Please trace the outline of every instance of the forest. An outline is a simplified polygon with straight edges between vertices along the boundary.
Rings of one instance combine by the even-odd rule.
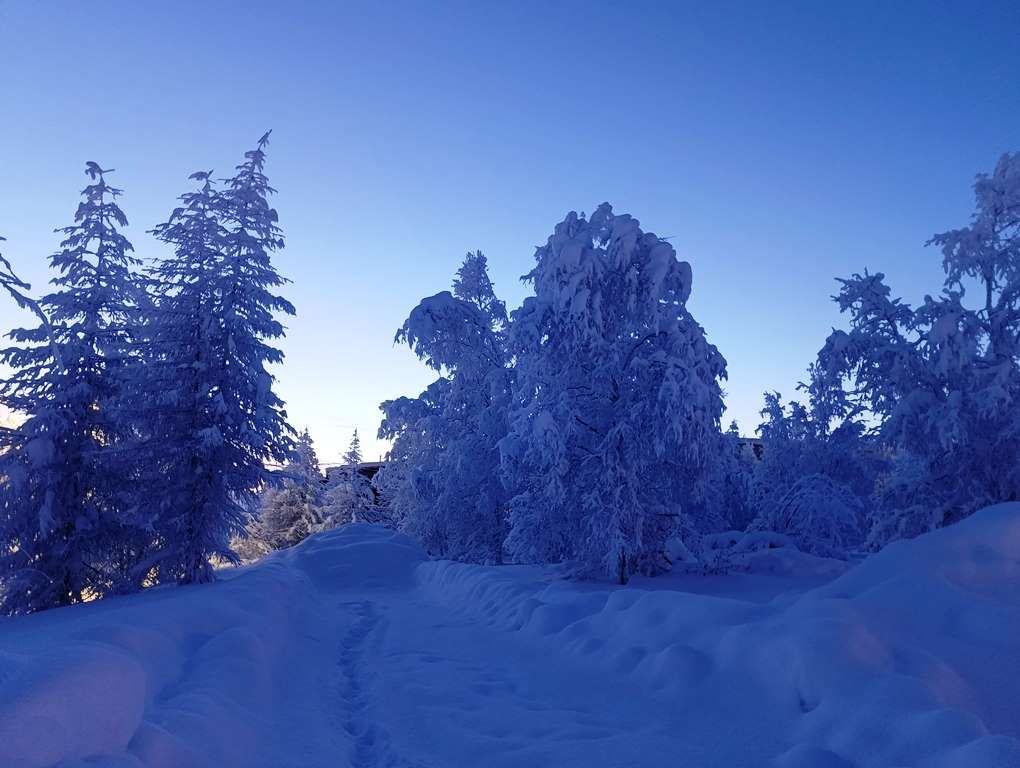
[[[511,311],[496,295],[481,250],[466,254],[449,288],[422,299],[397,328],[395,338],[437,376],[425,391],[383,401],[379,434],[392,448],[371,483],[363,474],[357,433],[343,464],[326,480],[307,432],[296,433],[274,388],[285,316],[295,313],[272,258],[285,244],[266,170],[268,132],[226,179],[198,171],[165,220],[146,231],[167,253],[150,259],[126,238],[122,194],[97,162],[86,163],[87,187],[50,260],[51,288],[38,297],[11,266],[24,257],[9,243],[2,285],[35,324],[8,332],[0,404],[18,420],[0,433],[3,516],[0,520],[0,607],[9,614],[34,612],[166,584],[208,582],[223,568],[351,522],[375,522],[408,534],[433,557],[479,564],[563,564],[572,578],[627,580],[677,568],[709,574],[741,569],[740,552],[782,547],[845,561],[956,522],[985,506],[1017,499],[1020,477],[1020,154],[1007,154],[975,183],[972,221],[930,236],[931,256],[941,259],[945,280],[916,305],[899,298],[880,271],[840,277],[835,300],[846,322],[821,342],[794,400],[766,391],[757,455],[734,423],[724,429],[726,358],[688,308],[695,269],[671,245],[607,203],[563,217],[522,270],[531,295]]]

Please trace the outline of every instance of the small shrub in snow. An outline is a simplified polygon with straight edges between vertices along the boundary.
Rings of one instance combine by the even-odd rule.
[[[786,495],[752,523],[753,530],[782,534],[792,540],[801,551],[820,556],[846,559],[851,549],[861,544],[864,512],[862,505],[855,496],[823,475],[811,475],[796,482]]]

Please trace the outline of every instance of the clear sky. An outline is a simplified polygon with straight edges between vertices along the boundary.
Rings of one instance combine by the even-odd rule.
[[[864,269],[882,270],[910,301],[939,290],[939,255],[922,245],[932,233],[965,224],[972,209],[971,180],[1007,150],[1020,150],[1020,3],[860,2],[651,3],[553,2],[44,2],[0,0],[0,233],[9,238],[2,252],[41,290],[58,237],[51,230],[71,222],[87,159],[113,168],[139,256],[158,253],[146,230],[165,219],[194,169],[228,171],[267,128],[274,129],[268,167],[288,245],[277,261],[299,315],[288,322],[287,363],[276,373],[293,424],[309,427],[325,462],[336,460],[355,426],[366,439],[368,459],[385,450],[375,438],[380,400],[420,391],[432,377],[406,348],[392,346],[393,333],[420,297],[445,289],[466,250],[483,249],[499,291],[512,308],[526,295],[518,277],[529,270],[534,251],[568,210],[590,211],[604,199],[671,241],[695,271],[691,309],[729,361],[728,415],[752,432],[765,388],[789,395],[839,315],[831,301],[835,277]],[[0,329],[32,321],[6,302],[0,305]]]

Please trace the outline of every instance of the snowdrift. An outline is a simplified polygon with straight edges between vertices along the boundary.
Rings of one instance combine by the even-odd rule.
[[[729,580],[726,596],[709,594],[721,577],[668,577],[648,582],[648,589],[561,581],[552,569],[519,566],[487,567],[426,560],[420,549],[402,535],[360,524],[314,537],[253,567],[228,573],[216,585],[152,590],[140,595],[0,621],[0,765],[5,768],[273,766],[365,765],[382,726],[353,734],[343,708],[358,706],[357,721],[386,716],[388,688],[373,690],[378,706],[363,702],[373,665],[397,664],[397,657],[372,650],[386,644],[387,623],[437,632],[498,632],[502,648],[527,647],[551,669],[569,660],[612,689],[648,699],[642,711],[666,721],[685,749],[638,763],[704,766],[996,768],[1020,764],[1020,504],[994,506],[957,525],[890,547],[824,584],[776,591],[765,598],[755,592],[758,573]],[[465,670],[420,694],[451,702],[475,672]],[[400,701],[404,719],[385,726],[393,737],[402,723],[429,730],[413,700]],[[496,697],[491,708],[470,713],[512,732]],[[339,666],[364,690],[339,696]],[[787,573],[801,561],[775,549],[776,573]],[[436,659],[404,653],[399,664],[434,664]],[[511,654],[492,661],[512,672],[518,662]],[[410,736],[399,742],[406,760],[428,764],[407,751]],[[416,635],[400,634],[401,648],[415,649]]]
[[[744,754],[767,753],[779,742],[774,764],[786,768],[866,766],[935,766],[941,768],[1020,766],[1020,503],[990,507],[958,524],[909,541],[896,543],[824,586],[805,593],[792,602],[779,598],[767,604],[673,591],[581,586],[545,580],[538,569],[486,568],[447,562],[428,562],[417,569],[420,588],[428,595],[503,630],[519,632],[555,651],[583,657],[607,672],[636,676],[663,696],[696,738],[716,742],[717,750],[728,750],[734,738],[753,744]],[[776,557],[789,558],[787,550],[775,550]]]
[[[287,764],[303,737],[305,708],[315,709],[315,686],[332,672],[335,632],[324,597],[343,589],[410,584],[414,567],[425,557],[407,538],[374,526],[354,525],[313,537],[300,546],[269,557],[255,566],[225,573],[221,581],[210,585],[158,588],[136,595],[0,621],[0,768],[68,767],[77,765],[121,767],[190,768]]]

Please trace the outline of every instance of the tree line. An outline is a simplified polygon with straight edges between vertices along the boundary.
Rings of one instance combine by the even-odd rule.
[[[271,549],[288,546],[317,531],[354,521],[384,522],[411,534],[434,556],[483,563],[570,563],[577,575],[617,578],[662,572],[681,559],[706,566],[719,562],[721,541],[782,542],[816,555],[843,557],[954,522],[991,503],[1016,499],[1020,488],[1020,155],[1004,155],[992,173],[977,176],[973,221],[928,241],[942,256],[945,278],[940,292],[916,306],[894,297],[881,272],[840,279],[836,302],[848,318],[847,329],[833,331],[810,366],[798,401],[768,391],[758,431],[765,446],[760,462],[747,451],[735,424],[722,430],[726,360],[688,309],[694,274],[669,243],[604,203],[590,215],[571,213],[556,225],[523,279],[532,292],[513,312],[497,296],[482,252],[467,253],[449,289],[421,299],[394,336],[437,374],[425,392],[384,401],[379,437],[392,442],[387,461],[370,486],[357,473],[361,455],[355,438],[337,482],[324,485],[307,431],[296,439],[266,366],[283,361],[273,342],[285,332],[277,317],[295,311],[277,292],[284,283],[270,259],[284,244],[264,169],[267,133],[227,180],[200,171],[167,220],[150,231],[172,251],[144,269],[121,230],[127,223],[105,169],[88,163],[90,183],[51,263],[53,291],[34,302],[6,259],[0,268],[0,285],[40,320],[34,328],[11,330],[12,345],[0,354],[13,373],[0,384],[0,403],[26,419],[2,432],[1,609],[22,613],[161,583],[207,581],[215,562],[237,562],[234,540],[257,539]],[[282,486],[269,463],[286,463]]]
[[[537,251],[533,268],[524,278],[534,292],[510,314],[494,293],[482,253],[469,253],[449,290],[424,298],[396,334],[439,377],[422,394],[384,402],[380,437],[394,441],[389,462],[377,478],[397,525],[419,538],[434,555],[476,562],[572,562],[580,573],[609,575],[623,582],[634,573],[660,573],[679,557],[710,566],[727,532],[776,534],[748,538],[770,547],[780,540],[813,554],[844,557],[952,523],[987,505],[1019,498],[1020,484],[1020,154],[1005,154],[990,174],[979,174],[974,186],[976,209],[969,225],[933,236],[928,243],[941,254],[945,278],[940,292],[915,307],[894,296],[882,273],[865,272],[840,280],[836,303],[849,319],[847,330],[834,330],[808,368],[801,401],[784,402],[778,393],[766,392],[759,434],[765,446],[759,462],[742,445],[736,425],[720,430],[726,362],[687,309],[693,273],[669,243],[643,230],[635,219],[602,204],[590,217],[569,213]]]
[[[0,431],[3,518],[0,522],[0,609],[7,613],[30,612],[167,582],[203,582],[212,578],[213,561],[237,562],[230,538],[245,531],[258,492],[273,479],[265,464],[287,461],[293,450],[292,431],[267,366],[283,361],[273,342],[285,333],[277,315],[295,311],[276,291],[285,283],[270,259],[284,244],[277,214],[267,200],[274,191],[264,172],[268,132],[244,158],[232,177],[217,180],[209,170],[191,174],[194,187],[182,195],[167,220],[150,231],[170,252],[145,269],[122,232],[128,221],[118,202],[123,192],[107,182],[112,172],[91,161],[85,168],[89,179],[71,225],[57,230],[64,238],[50,259],[52,291],[30,305],[38,310],[39,325],[10,331],[11,344],[0,357],[13,372],[0,383],[0,403],[25,419],[19,426]],[[27,287],[6,263],[5,287],[27,305]]]

